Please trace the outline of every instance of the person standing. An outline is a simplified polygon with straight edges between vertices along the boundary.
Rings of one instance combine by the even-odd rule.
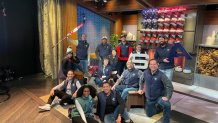
[[[111,45],[107,42],[107,38],[108,37],[104,36],[101,38],[101,42],[97,47],[95,52],[97,57],[99,61],[99,66],[97,67],[102,67],[103,59],[103,58],[107,57],[107,59],[110,54],[111,56],[112,49]]]
[[[75,46],[76,44],[76,55],[80,61],[79,65],[82,67],[84,73],[87,73],[88,71],[88,55],[89,43],[87,41],[87,36],[86,34],[82,34],[81,37],[82,38],[78,41],[79,40],[73,40],[68,37],[67,40],[68,41],[74,44]]]
[[[121,75],[124,69],[125,67],[126,69],[126,63],[128,60],[130,54],[133,50],[131,46],[126,42],[126,35],[121,35],[121,43],[119,43],[116,49],[117,50],[118,62],[118,74]]]
[[[84,73],[87,73],[88,71],[88,55],[89,43],[87,42],[87,38],[86,34],[82,34],[81,39],[82,40],[79,40],[78,44],[76,48],[77,48],[76,51],[76,55],[80,60],[80,64],[82,67]]]
[[[146,100],[145,107],[146,113],[148,117],[151,117],[156,114],[162,111],[163,111],[163,123],[169,123],[170,121],[171,106],[170,101],[169,101],[173,93],[173,87],[172,83],[165,74],[158,69],[158,61],[154,59],[151,59],[149,62],[149,68],[146,70],[144,72],[142,81],[140,83],[140,88],[138,92],[139,94],[143,94],[143,87],[145,87],[145,92]]]
[[[172,55],[170,54],[174,54],[170,52],[172,48],[172,46],[168,44],[168,42],[163,39],[165,38],[161,37],[159,39],[160,45],[156,50],[156,51],[154,55],[154,59],[155,59],[158,61],[159,65],[160,72],[161,70],[171,81],[173,77],[174,59],[169,57]]]

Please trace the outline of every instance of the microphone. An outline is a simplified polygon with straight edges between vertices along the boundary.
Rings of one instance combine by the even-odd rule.
[[[82,14],[83,22],[84,24],[86,20],[86,17],[84,13]]]

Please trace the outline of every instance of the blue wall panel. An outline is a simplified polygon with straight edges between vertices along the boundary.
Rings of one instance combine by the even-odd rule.
[[[110,33],[111,21],[89,10],[78,5],[77,10],[78,24],[82,22],[82,15],[85,14],[86,18],[86,22],[84,26],[79,30],[78,29],[78,33],[79,39],[83,33],[87,34],[87,39],[90,45],[89,51],[90,53],[95,52],[95,50],[97,46],[100,42],[102,36],[107,36],[109,39]]]

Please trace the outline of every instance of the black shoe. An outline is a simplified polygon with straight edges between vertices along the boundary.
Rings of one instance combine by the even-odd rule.
[[[130,122],[128,123],[134,123],[130,118]]]

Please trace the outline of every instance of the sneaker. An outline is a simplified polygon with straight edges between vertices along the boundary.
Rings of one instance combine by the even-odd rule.
[[[58,99],[53,100],[52,104],[50,105],[53,106],[59,104],[60,104],[61,99],[58,98]]]
[[[51,105],[50,104],[46,104],[43,106],[39,106],[38,108],[42,110],[50,111],[51,107]]]
[[[190,74],[191,73],[191,69],[187,67],[183,70],[183,73]]]
[[[127,121],[124,122],[127,123],[134,123],[131,119]]]

